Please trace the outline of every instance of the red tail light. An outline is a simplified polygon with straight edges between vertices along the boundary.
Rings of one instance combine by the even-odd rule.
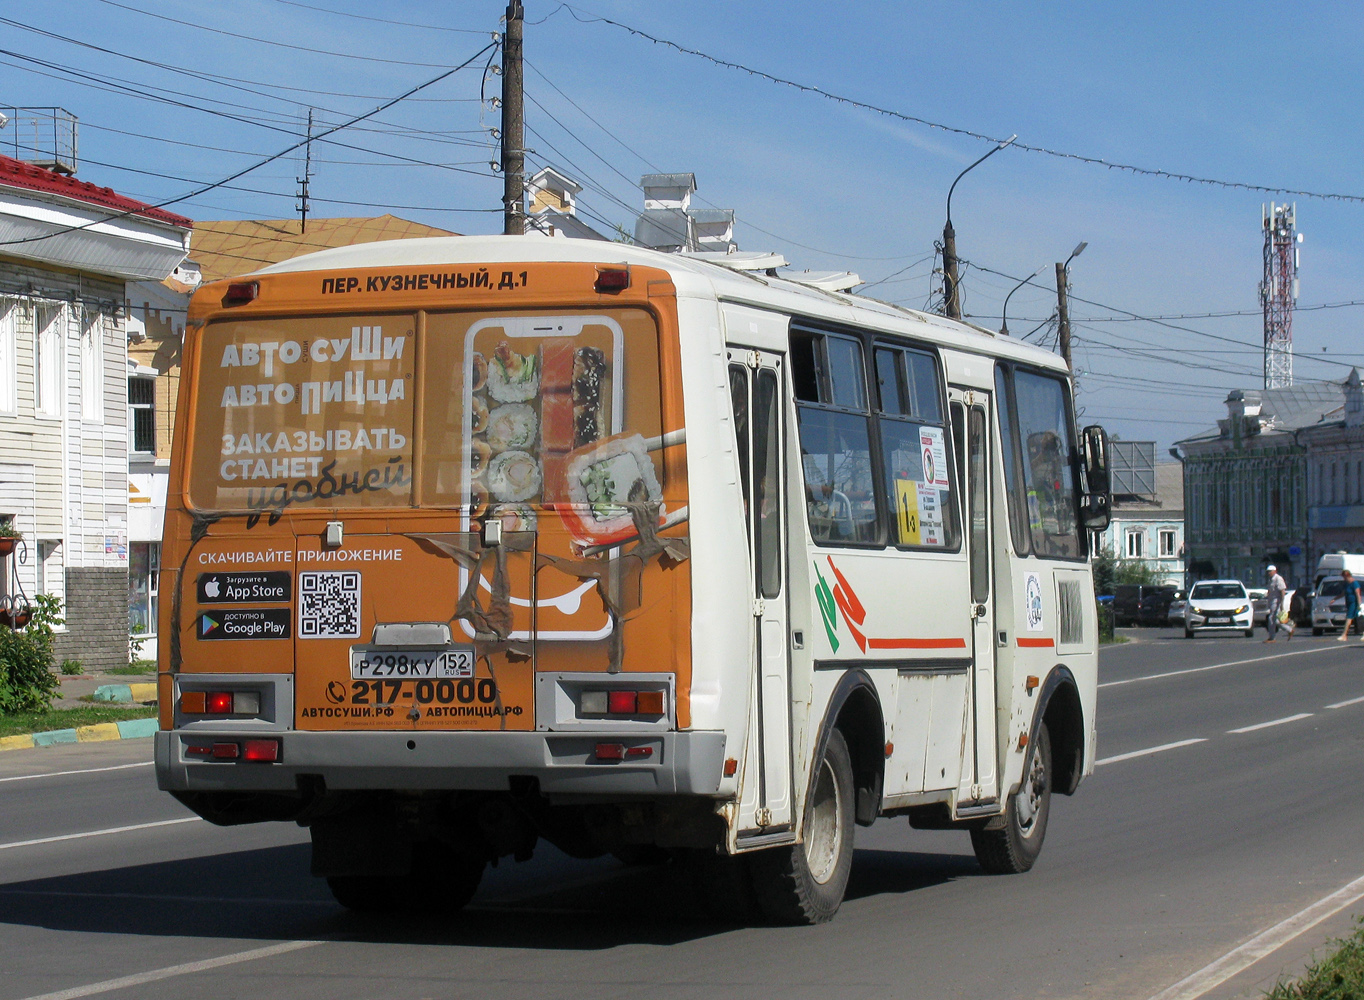
[[[233,694],[229,692],[212,692],[207,694],[207,714],[231,714],[233,710]]]
[[[223,743],[215,743],[212,747],[212,756],[216,759],[235,759],[239,757],[240,753],[240,748],[238,744],[234,742],[225,742]]]
[[[619,761],[624,759],[625,753],[625,748],[623,744],[599,743],[595,747],[595,757],[599,760],[606,760]]]
[[[228,307],[250,303],[256,299],[259,293],[259,282],[235,282],[229,284],[222,300],[223,306]]]
[[[254,739],[245,741],[244,748],[244,758],[249,761],[275,762],[279,760],[280,752],[280,741],[275,739]]]
[[[617,293],[630,287],[630,275],[628,270],[616,270],[599,270],[597,276],[594,288],[598,293]]]
[[[612,714],[635,714],[637,709],[638,692],[630,690],[613,690],[608,692],[608,711]]]

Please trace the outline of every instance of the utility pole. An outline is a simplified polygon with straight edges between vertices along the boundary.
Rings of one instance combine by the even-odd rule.
[[[955,232],[949,215],[943,233],[944,310],[949,318],[960,320],[961,316],[958,289],[958,261],[956,252]]]
[[[502,105],[501,162],[504,179],[504,233],[510,235],[524,235],[524,146],[522,49],[523,43],[524,9],[521,0],[510,0],[506,9],[506,24],[502,55]]]
[[[309,189],[311,173],[311,142],[314,110],[310,107],[308,112],[307,141],[305,148],[305,162],[303,176],[296,179],[299,186],[297,210],[300,214],[301,222],[300,233],[306,233],[306,222],[310,206],[309,199]]]
[[[1068,316],[1067,288],[1068,282],[1066,263],[1056,262],[1056,273],[1058,304],[1058,348],[1067,368],[1072,368],[1070,327]]]

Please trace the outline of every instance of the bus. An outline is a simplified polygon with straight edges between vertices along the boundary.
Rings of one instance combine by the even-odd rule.
[[[1071,794],[1095,765],[1097,623],[1088,547],[1109,516],[1107,438],[1098,426],[1077,431],[1069,372],[1054,354],[978,327],[801,282],[727,261],[600,242],[504,236],[415,239],[329,249],[199,288],[189,306],[163,543],[156,768],[159,787],[217,825],[292,820],[310,829],[313,871],[349,909],[455,911],[470,900],[488,863],[528,857],[541,839],[574,857],[668,858],[712,874],[759,919],[811,924],[832,918],[848,884],[856,826],[904,816],[912,828],[963,830],[987,872],[1026,872],[1043,847],[1052,793]]]

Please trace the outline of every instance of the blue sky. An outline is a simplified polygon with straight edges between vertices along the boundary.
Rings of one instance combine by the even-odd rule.
[[[529,0],[525,36],[528,142],[534,166],[549,162],[588,185],[580,204],[598,226],[631,225],[643,197],[632,182],[653,169],[695,171],[703,203],[737,209],[741,248],[780,251],[798,268],[853,270],[877,286],[868,293],[919,308],[930,302],[934,241],[941,236],[946,191],[956,173],[990,147],[979,140],[878,115],[714,65],[588,19],[598,14],[715,56],[926,120],[1071,153],[1199,176],[1312,191],[1364,195],[1358,117],[1364,8],[1348,4],[1204,4],[638,3],[586,0],[572,12],[546,0]],[[1098,421],[1124,437],[1170,443],[1222,416],[1227,389],[1260,384],[1261,204],[1296,199],[1303,245],[1300,307],[1359,300],[1364,203],[1275,195],[1153,178],[1008,148],[963,179],[952,202],[960,256],[984,268],[1021,277],[1045,266],[1040,285],[1081,239],[1090,245],[1071,267],[1073,294],[1100,304],[1072,303],[1083,422]],[[1,23],[6,104],[66,107],[80,118],[81,177],[154,202],[178,196],[289,145],[311,103],[323,125],[363,112],[475,54],[498,28],[505,3],[244,0],[194,5],[156,0],[71,0],[9,9],[7,17],[61,39]],[[499,112],[478,101],[484,60],[339,138],[370,151],[315,145],[314,215],[395,214],[465,233],[500,231],[501,178],[489,170]],[[1341,378],[1363,355],[1360,306],[1299,311],[1295,319],[1296,378]],[[291,156],[234,182],[253,191],[218,189],[175,207],[199,219],[291,217],[298,164]],[[971,267],[963,278],[964,311],[995,327],[1009,279]],[[1010,301],[1010,330],[1021,335],[1051,315],[1055,291],[1025,286]],[[70,69],[181,102],[186,108],[76,82]],[[1247,310],[1247,316],[1116,323],[1110,306],[1147,317]],[[208,80],[126,59],[126,55],[219,78]],[[222,32],[355,56],[299,51]]]

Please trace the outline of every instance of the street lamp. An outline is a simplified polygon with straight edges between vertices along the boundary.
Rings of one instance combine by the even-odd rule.
[[[1002,312],[1002,321],[999,335],[1008,336],[1007,321],[1007,308],[1009,300],[1014,293],[1026,284],[1030,282],[1045,269],[1045,265],[1021,281],[1009,292],[1004,301]]]
[[[991,156],[1014,142],[1018,135],[1014,134],[983,155],[958,174],[949,189],[947,200],[946,222],[943,234],[943,247],[945,286],[945,307],[947,316],[954,319],[961,319],[958,289],[958,275],[955,239],[955,231],[951,223],[950,208],[952,194],[957,184],[963,176]]]
[[[1056,271],[1058,302],[1058,348],[1068,369],[1072,367],[1070,328],[1068,314],[1068,264],[1087,247],[1087,241],[1081,241],[1063,263],[1056,263]]]

